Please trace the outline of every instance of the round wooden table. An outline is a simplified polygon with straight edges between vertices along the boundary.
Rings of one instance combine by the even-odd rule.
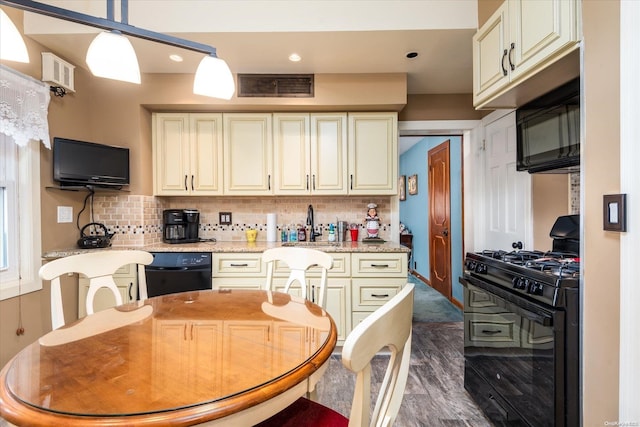
[[[50,426],[133,425],[193,425],[201,423],[227,425],[251,425],[267,418],[297,399],[311,388],[310,379],[328,360],[336,344],[337,334],[335,325],[328,313],[309,301],[278,292],[239,290],[210,290],[166,295],[101,311],[47,334],[14,357],[0,372],[0,415],[16,425]]]

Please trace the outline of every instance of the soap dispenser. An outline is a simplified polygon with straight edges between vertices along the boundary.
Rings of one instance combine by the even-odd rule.
[[[328,234],[328,241],[331,242],[335,242],[336,239],[335,228],[334,224],[330,224]]]

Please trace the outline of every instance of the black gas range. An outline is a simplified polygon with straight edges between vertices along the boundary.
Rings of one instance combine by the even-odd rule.
[[[580,325],[579,320],[580,260],[576,252],[565,250],[578,248],[569,242],[557,242],[551,252],[531,251],[485,251],[468,253],[465,260],[465,271],[460,280],[465,289],[464,313],[465,329],[465,388],[495,425],[516,426],[579,426],[579,403]],[[566,218],[562,217],[558,220],[566,223]]]

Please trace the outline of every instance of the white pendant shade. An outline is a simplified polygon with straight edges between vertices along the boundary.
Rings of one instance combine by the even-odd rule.
[[[5,12],[0,9],[0,59],[18,62],[27,63],[29,62],[29,58],[27,49],[23,39],[17,28]]]
[[[129,40],[119,32],[115,31],[99,33],[89,47],[86,57],[87,64],[94,76],[140,84],[141,82],[139,66],[135,52]]]
[[[201,95],[228,100],[232,97],[235,92],[235,85],[233,76],[228,66],[225,61],[212,55],[208,55],[203,58],[198,67],[195,75],[193,93]]]

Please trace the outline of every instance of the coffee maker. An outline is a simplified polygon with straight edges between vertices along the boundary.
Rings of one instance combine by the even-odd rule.
[[[198,232],[199,228],[199,212],[194,209],[171,209],[163,211],[163,241],[170,244],[187,243],[192,243],[199,242]]]

